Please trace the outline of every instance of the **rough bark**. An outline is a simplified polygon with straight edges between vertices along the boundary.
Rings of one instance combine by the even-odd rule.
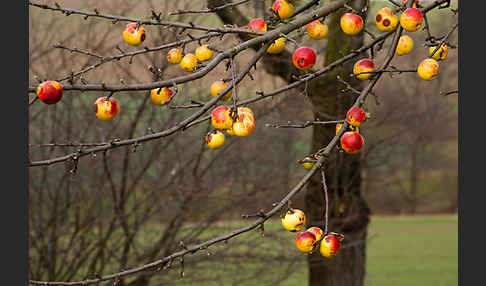
[[[329,204],[329,231],[341,233],[345,236],[339,255],[331,259],[324,258],[318,251],[308,256],[310,286],[364,286],[367,226],[369,222],[369,209],[361,194],[361,168],[359,155],[349,155],[343,152],[334,152],[325,167],[326,181],[328,186]],[[347,110],[356,101],[357,95],[350,92],[341,92],[344,86],[336,80],[337,74],[346,79],[351,72],[354,60],[334,70],[325,76],[311,82],[308,92],[314,107],[315,118],[324,119],[323,115],[329,115],[340,119],[344,117]],[[345,10],[341,10],[329,17],[328,25],[329,29],[327,54],[325,61],[326,65],[349,53],[353,49],[360,47],[363,43],[363,33],[352,37],[344,34],[340,29],[339,20]],[[319,226],[324,227],[324,199],[321,174],[316,174],[311,180],[307,188],[305,197],[306,207],[305,211],[308,218],[308,226]],[[312,142],[312,153],[321,148],[335,136],[335,126],[326,125],[314,126]],[[365,1],[354,1],[352,6],[359,10],[365,5]],[[361,85],[359,80],[347,80],[354,88],[360,89]],[[366,15],[360,15],[365,19]]]

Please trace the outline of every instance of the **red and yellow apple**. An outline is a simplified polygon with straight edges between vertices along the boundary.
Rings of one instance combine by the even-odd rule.
[[[353,73],[358,75],[356,77],[361,80],[365,80],[369,78],[374,74],[372,73],[367,73],[368,72],[372,71],[375,69],[373,61],[370,59],[361,59],[355,63],[353,69]],[[362,72],[366,72],[366,73],[364,73]],[[364,74],[358,74],[362,73]]]
[[[141,44],[145,39],[146,38],[146,34],[145,29],[141,26],[140,25],[137,29],[137,23],[128,23],[122,34],[124,41],[128,44],[133,46],[137,46]]]
[[[358,107],[354,106],[356,107],[351,107],[348,111],[346,115],[346,119],[349,124],[354,127],[359,126],[367,119],[367,115],[364,111],[364,110],[359,107]]]
[[[231,114],[231,108],[225,105],[221,105],[217,107],[211,112],[211,118],[212,126],[217,129],[224,130],[229,129],[231,128],[233,124],[233,120]]]
[[[113,119],[118,113],[120,109],[119,105],[116,99],[112,97],[110,97],[108,101],[106,97],[100,97],[95,101],[94,106],[94,111],[97,118],[104,121],[108,121]]]
[[[329,234],[324,237],[321,241],[320,246],[320,251],[321,255],[327,258],[331,258],[336,256],[337,255],[340,248],[340,243],[341,239],[337,236],[332,234]]]
[[[307,162],[302,162],[301,165],[304,169],[309,170],[313,168],[311,167],[313,167],[315,163],[313,158],[309,157],[305,157],[303,161],[309,161]]]
[[[224,145],[225,140],[225,136],[224,135],[221,131],[217,130],[216,130],[209,132],[205,137],[205,141],[209,148],[212,149],[217,149]]]
[[[443,60],[447,57],[448,51],[448,49],[446,45],[444,43],[434,54],[432,57],[434,59],[438,61],[439,60]],[[438,46],[434,46],[429,48],[429,55],[433,55],[432,54],[437,47]]]
[[[297,234],[295,238],[295,243],[299,251],[306,253],[311,252],[314,248],[316,240],[317,241],[316,237],[314,233],[308,231],[304,231]]]
[[[409,54],[413,49],[413,42],[412,38],[407,35],[402,35],[399,40],[397,46],[396,50],[396,54],[400,56],[401,55]]]
[[[304,47],[300,47],[294,51],[292,58],[292,60],[294,64],[298,69],[303,70],[307,70],[311,68],[315,65],[316,61],[316,55],[313,49],[309,47],[303,46]]]
[[[272,6],[272,8],[274,15],[279,17],[279,18],[283,20],[288,19],[293,16],[294,10],[294,6],[285,0],[275,0],[275,1]]]
[[[262,19],[261,18],[257,18],[249,22],[249,23],[247,26],[247,28],[252,30],[263,31],[263,32],[267,31],[267,26],[266,22]],[[259,35],[255,34],[249,34],[249,36],[253,37],[257,37]]]
[[[174,93],[171,89],[164,87],[162,88],[158,88],[152,89],[150,93],[151,99],[153,103],[160,106],[165,105],[170,98],[171,98]]]
[[[213,97],[215,97],[228,86],[227,85],[225,82],[221,81],[216,81],[214,82],[213,82],[210,88],[210,92]],[[230,89],[227,93],[220,98],[220,100],[225,100],[229,99],[232,95],[232,89]]]
[[[167,61],[172,64],[178,64],[181,62],[182,58],[182,52],[181,50],[177,48],[174,48],[168,51],[166,58],[167,56]]]
[[[284,36],[277,39],[268,47],[266,52],[270,54],[277,54],[281,53],[286,45]]]
[[[428,81],[432,80],[437,76],[439,69],[439,65],[437,61],[431,58],[426,58],[428,59],[425,59],[420,63],[418,67],[417,72],[420,78],[421,78]]]
[[[231,128],[233,134],[240,137],[246,137],[250,135],[254,130],[256,126],[256,125],[253,113],[249,108],[245,107],[238,107],[237,110],[238,117],[236,121],[237,122],[234,122]]]
[[[37,96],[43,103],[48,104],[54,104],[60,101],[63,95],[63,87],[59,82],[53,81],[45,81],[38,85],[36,92]]]
[[[299,231],[304,227],[306,219],[304,212],[298,209],[291,209],[286,212],[285,216],[280,220],[282,224],[285,229],[291,232],[294,232]]]
[[[209,49],[207,45],[202,45],[195,50],[195,55],[197,59],[198,60],[202,62],[207,60],[211,59],[213,55],[213,51],[210,49]]]
[[[390,8],[386,7],[385,7],[377,11],[375,18],[375,23],[378,29],[379,30],[383,32],[391,31],[395,29],[398,23],[398,16],[394,15]]]
[[[322,22],[318,19],[311,22],[306,25],[306,31],[307,35],[313,39],[318,40],[324,38],[328,33],[328,28],[326,24]]]
[[[423,21],[423,16],[421,11],[417,8],[407,8],[401,15],[400,19],[400,23],[403,28],[407,31],[411,32],[416,31],[420,28]]]
[[[320,240],[322,236],[324,233],[322,229],[318,227],[311,227],[306,230],[307,232],[311,232],[315,235],[316,239],[316,241]]]
[[[363,20],[359,15],[351,13],[344,13],[340,20],[340,24],[342,31],[346,34],[351,35],[355,35],[359,33],[363,28],[364,24]]]
[[[197,59],[195,55],[191,53],[189,53],[185,55],[180,62],[180,65],[181,69],[187,72],[193,72],[197,64]]]
[[[358,132],[354,131],[347,131],[342,135],[340,139],[341,147],[346,153],[351,154],[355,154],[359,152],[362,148],[364,144],[364,140],[363,138]]]

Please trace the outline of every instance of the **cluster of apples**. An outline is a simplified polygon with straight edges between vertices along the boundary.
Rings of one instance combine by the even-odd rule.
[[[202,45],[196,49],[194,53],[188,53],[184,55],[180,49],[176,48],[170,50],[167,55],[167,59],[169,63],[174,64],[179,64],[182,70],[188,72],[193,72],[198,63],[198,61],[203,62],[211,59],[213,55],[213,51],[209,49],[207,45]],[[146,38],[146,33],[144,28],[136,23],[128,23],[126,27],[122,34],[124,41],[128,44],[133,46],[137,46],[141,44]]]
[[[178,48],[171,49],[167,54],[167,61],[172,64],[179,64],[180,68],[187,72],[194,72],[198,62],[203,62],[213,58],[213,51],[206,45],[201,45],[192,53],[185,54]],[[432,55],[436,47],[429,47],[430,58],[424,59],[418,66],[417,73],[423,80],[433,80],[438,73],[439,66],[437,61],[443,60],[447,57],[448,50],[446,45],[443,45]],[[63,87],[58,81],[44,81],[37,87],[37,97],[46,104],[55,104],[61,100],[63,93]],[[120,108],[116,98],[99,97],[95,102],[95,114],[98,119],[106,121],[111,120],[118,114]],[[412,8],[408,8],[400,15],[400,23],[404,30],[411,32],[416,31],[421,27],[423,19],[422,13],[417,7],[419,1],[415,0]],[[310,47],[303,46],[296,49],[292,56],[292,62],[299,70],[308,70],[316,64],[316,52]],[[138,46],[146,39],[146,30],[138,23],[128,23],[122,33],[123,40],[129,45]],[[357,35],[363,28],[364,24],[363,20],[359,15],[352,13],[344,13],[340,20],[340,25],[343,32],[349,35]],[[375,24],[380,31],[392,31],[398,24],[398,17],[394,15],[390,8],[386,7],[379,10],[375,17]],[[375,67],[372,59],[363,59],[355,63],[353,70],[358,79],[365,80],[370,78]],[[328,26],[319,20],[314,20],[306,25],[306,32],[309,37],[316,40],[324,38],[328,33]],[[293,16],[294,8],[290,0],[277,0],[272,5],[273,13],[281,19],[287,19]],[[165,105],[175,93],[169,88],[164,87],[151,90],[150,95],[153,103],[157,105]],[[396,51],[396,55],[407,55],[413,48],[413,40],[407,35],[403,35],[399,40]],[[273,42],[266,51],[270,54],[278,54],[282,52],[286,45],[284,37],[280,37]],[[261,17],[251,21],[247,27],[254,30],[267,31],[267,24]],[[211,93],[213,97],[227,86],[223,81],[217,81],[212,84]],[[226,100],[232,95],[230,90],[221,100]],[[402,0],[404,4],[408,0]],[[249,35],[255,37],[258,35]]]
[[[300,232],[299,231],[303,229],[306,220],[305,213],[298,209],[289,209],[281,220],[282,226],[287,230],[291,232],[298,232],[296,236],[294,240],[298,250],[305,253],[309,253],[316,249],[319,245],[319,250],[322,256],[329,258],[335,257],[338,254],[344,235],[332,232],[325,234],[321,228],[313,226],[304,231]]]
[[[236,117],[234,120],[234,112],[228,105],[219,105],[211,111],[211,121],[212,125],[216,130],[209,132],[205,138],[205,142],[210,149],[217,149],[224,145],[225,139],[224,133],[221,131],[226,131],[227,134],[231,136],[246,137],[253,133],[256,126],[256,124],[253,111],[247,107],[238,107]]]
[[[429,81],[434,79],[438,75],[439,67],[438,61],[443,60],[447,57],[448,50],[446,45],[442,45],[432,56],[432,54],[436,47],[429,47],[429,54],[431,58],[424,59],[419,65],[417,69],[417,73],[420,78]],[[400,24],[405,31],[412,32],[416,31],[421,27],[423,20],[423,13],[416,7],[419,5],[419,1],[415,0],[412,7],[405,10],[400,17]],[[392,31],[398,25],[398,17],[394,15],[390,8],[384,7],[378,11],[375,17],[375,24],[380,31]],[[402,35],[399,40],[395,53],[399,56],[408,54],[412,51],[414,46],[412,38],[407,35]],[[402,0],[404,5],[408,0]]]
[[[370,114],[365,112],[362,108],[355,106],[349,109],[346,115],[346,120],[348,123],[349,130],[343,133],[340,139],[340,145],[342,150],[349,154],[357,154],[361,150],[364,145],[364,140],[363,136],[359,132],[359,126],[369,118]],[[303,161],[302,159],[301,165],[304,169],[309,170],[314,166],[316,158],[310,156],[306,156]],[[342,124],[338,123],[335,130],[336,134],[337,134],[342,126]]]
[[[174,48],[168,51],[166,58],[168,62],[172,64],[178,64],[183,71],[188,72],[194,72],[198,62],[203,62],[208,60],[213,57],[213,51],[206,45],[201,45],[196,49],[194,53],[188,53],[183,55],[182,51],[178,48]]]
[[[302,70],[307,70],[313,67],[316,61],[316,55],[313,49],[308,47],[302,46],[295,50],[292,56],[292,61],[296,67]],[[276,0],[272,6],[273,13],[281,19],[287,19],[293,16],[294,8],[290,0]],[[324,38],[328,33],[328,29],[327,25],[319,20],[315,20],[306,25],[306,32],[309,37],[318,40]],[[286,45],[286,39],[283,37],[279,37],[270,45],[266,52],[270,54],[278,54],[282,52]],[[247,28],[249,29],[266,32],[268,28],[268,26],[264,19],[260,18],[256,18],[248,23]],[[252,38],[258,36],[250,34]]]
[[[282,52],[286,45],[285,39],[284,37],[280,37],[274,41],[267,49],[266,52],[270,54],[278,54]],[[268,26],[264,19],[260,18],[255,18],[257,19],[254,19],[248,23],[247,28],[252,30],[263,31],[263,32],[267,31]],[[249,34],[250,37],[256,37],[259,35],[253,34]]]
[[[359,107],[355,106],[349,109],[346,115],[346,120],[349,125],[350,131],[344,132],[340,139],[340,143],[341,147],[346,153],[351,154],[357,154],[362,148],[364,144],[364,140],[363,136],[359,132],[359,127],[366,119],[370,117],[369,113],[367,113]],[[342,126],[342,124],[336,124],[336,135]]]
[[[295,67],[301,70],[308,70],[312,68],[315,64],[317,59],[315,51],[311,48],[306,46],[301,46],[295,50],[292,56],[292,61]],[[319,40],[325,37],[328,33],[328,28],[326,24],[317,19],[307,24],[305,29],[307,35],[311,38],[315,40]]]

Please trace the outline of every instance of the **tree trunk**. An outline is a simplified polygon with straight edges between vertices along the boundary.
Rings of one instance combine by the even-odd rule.
[[[361,173],[359,155],[349,155],[336,152],[329,159],[325,169],[329,192],[330,203],[329,208],[329,231],[343,233],[345,237],[342,248],[337,257],[330,259],[323,258],[319,252],[309,255],[309,286],[334,285],[356,285],[360,286],[364,285],[366,236],[369,219],[369,210],[367,204],[361,196]],[[343,79],[347,79],[352,70],[354,60],[339,68],[336,68],[326,76],[321,77],[311,81],[307,89],[307,94],[312,102],[315,118],[324,119],[329,115],[341,119],[357,98],[356,94],[340,92],[344,86],[336,80],[336,76],[340,74]],[[363,32],[355,36],[346,35],[340,30],[339,20],[343,13],[344,8],[329,16],[328,27],[329,27],[327,52],[325,61],[327,65],[347,54],[353,49],[359,48],[363,43]],[[306,215],[308,219],[309,226],[317,226],[324,227],[323,215],[324,211],[324,197],[319,171],[308,184],[305,197],[306,203]],[[285,51],[281,54],[273,56],[266,55],[262,60],[263,67],[270,74],[278,76],[287,82],[293,81],[292,75],[300,73],[291,62],[291,53]],[[327,144],[335,136],[335,127],[327,125],[314,126],[311,154]],[[224,23],[245,26],[249,21],[236,7],[229,10],[225,9],[215,12]],[[225,0],[207,0],[208,8],[214,8],[225,4]],[[351,6],[358,10],[364,7],[366,0],[357,0],[352,2]],[[357,89],[361,88],[359,80],[346,80]],[[248,39],[246,35],[239,35],[244,40]],[[361,15],[365,21],[366,15]]]
[[[317,251],[308,256],[309,274],[309,286],[364,286],[365,266],[365,255],[367,231],[369,220],[369,209],[361,194],[361,177],[360,154],[350,155],[343,152],[333,152],[325,166],[326,183],[328,187],[329,205],[329,222],[328,231],[342,233],[345,237],[341,248],[337,256],[331,259],[325,258]],[[312,81],[308,90],[309,96],[313,103],[315,118],[322,120],[329,116],[341,119],[356,100],[357,95],[349,92],[342,92],[344,85],[335,80],[338,74],[356,89],[362,88],[359,80],[348,79],[355,61],[335,69],[326,76]],[[326,59],[326,65],[342,57],[363,44],[363,32],[359,35],[352,37],[344,34],[340,29],[339,20],[344,12],[343,9],[329,16],[328,23],[329,29]],[[318,171],[310,181],[306,191],[305,197],[308,226],[319,226],[324,228],[324,219],[325,203],[321,175]],[[312,148],[311,153],[315,153],[319,149],[327,145],[335,135],[335,125],[318,125],[313,128]],[[366,1],[354,1],[352,6],[359,11],[364,7]],[[365,19],[366,15],[360,15]]]

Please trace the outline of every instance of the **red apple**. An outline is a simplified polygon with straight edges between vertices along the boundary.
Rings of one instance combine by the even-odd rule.
[[[360,126],[366,119],[367,115],[360,107],[353,107],[349,109],[346,115],[346,119],[349,124],[356,127],[356,126]]]
[[[351,35],[355,35],[359,33],[363,28],[364,24],[363,20],[359,15],[351,13],[344,13],[340,20],[340,24],[342,31],[346,34]]]
[[[40,84],[37,88],[37,96],[43,103],[48,104],[54,104],[60,101],[63,95],[63,88],[61,84],[55,81],[45,81]]]
[[[308,47],[302,46],[304,47],[300,47],[294,51],[292,58],[292,60],[295,66],[299,69],[303,70],[307,70],[311,68],[315,65],[316,61],[316,55],[313,49]]]
[[[341,147],[346,153],[351,154],[355,154],[359,152],[363,146],[364,144],[364,140],[362,136],[357,132],[353,131],[347,131],[342,135],[340,139]]]
[[[316,237],[313,232],[308,231],[304,231],[297,234],[295,238],[295,242],[298,249],[302,252],[308,253],[314,249],[314,245],[317,240]]]
[[[356,77],[361,80],[365,80],[369,78],[374,74],[372,73],[363,73],[364,72],[369,72],[374,70],[375,68],[373,61],[370,59],[361,59],[354,64],[353,71],[354,74],[358,74]],[[360,73],[362,73],[363,74],[359,74]]]
[[[97,118],[104,121],[108,121],[113,119],[118,113],[120,108],[118,103],[116,99],[112,97],[111,96],[108,101],[106,97],[101,97],[96,100],[96,101],[94,105],[94,111]]]
[[[420,28],[423,21],[423,15],[419,8],[407,8],[401,15],[400,19],[400,23],[403,28],[407,31],[411,32],[416,31]]]
[[[329,234],[324,237],[321,241],[320,248],[320,252],[324,257],[331,258],[336,256],[340,248],[340,242],[342,239],[342,237],[337,236],[333,234]]]
[[[262,31],[267,31],[267,26],[266,22],[262,19],[261,18],[257,18],[257,19],[252,20],[247,26],[248,29]],[[256,37],[259,35],[254,34],[250,34],[251,37]]]
[[[211,121],[214,128],[222,130],[230,129],[231,128],[233,124],[233,120],[231,116],[231,108],[225,105],[221,105],[217,107],[211,112]]]

